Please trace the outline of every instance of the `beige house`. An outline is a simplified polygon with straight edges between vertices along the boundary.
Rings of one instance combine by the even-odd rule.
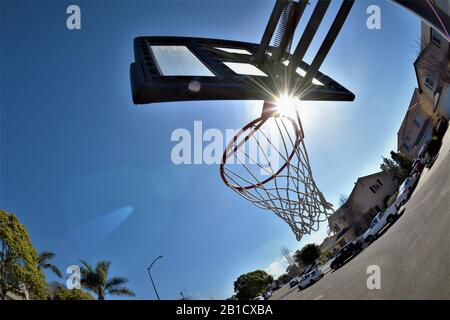
[[[333,236],[326,237],[320,245],[321,252],[325,253],[330,251],[332,252],[336,242],[336,237],[335,235]]]
[[[449,41],[440,33],[424,20],[421,20],[420,52],[414,64],[418,87],[414,89],[413,95],[398,133],[397,149],[411,159],[415,159],[421,148],[432,138],[432,129],[441,117],[450,119],[450,60]],[[450,1],[434,1],[434,3],[443,13],[450,14]]]
[[[358,178],[352,191],[346,202],[333,214],[328,219],[330,229],[335,239],[335,243],[334,250],[339,250],[347,243],[354,240],[364,232],[368,227],[372,219],[377,213],[386,209],[385,203],[388,197],[394,193],[398,187],[398,183],[390,176],[382,171],[373,174]]]
[[[411,159],[415,158],[423,145],[427,143],[431,138],[432,128],[433,124],[432,117],[433,113],[431,101],[425,95],[421,95],[418,88],[415,88],[409,105],[401,125],[397,134],[397,150],[399,151]]]
[[[449,41],[427,23],[422,20],[421,25],[420,54],[414,63],[414,67],[417,79],[419,93],[424,104],[429,104],[433,115],[431,119],[435,122],[436,118],[440,116],[450,119],[450,64]],[[450,12],[449,6],[444,6],[442,1],[442,8],[450,16]]]

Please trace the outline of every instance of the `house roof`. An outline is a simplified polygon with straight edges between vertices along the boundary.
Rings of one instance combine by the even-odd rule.
[[[426,49],[425,47],[420,53],[417,58],[414,62],[413,65],[415,73],[418,86],[418,89],[419,93],[422,93],[423,89],[422,90],[422,85],[420,79],[421,77],[419,73],[418,66],[419,62],[423,57],[425,55]],[[426,47],[430,46],[430,44],[429,43]]]

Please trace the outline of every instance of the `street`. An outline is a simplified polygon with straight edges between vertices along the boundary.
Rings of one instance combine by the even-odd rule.
[[[310,287],[300,291],[297,286],[290,289],[288,285],[281,288],[272,295],[271,299],[286,299],[290,300],[313,299],[450,299],[450,169],[450,129],[444,138],[438,157],[431,169],[424,169],[417,186],[409,201],[399,210],[404,212],[393,225],[385,229],[377,240],[352,259],[335,271],[322,267],[325,273],[324,277]],[[369,290],[366,283],[369,276],[366,269],[371,265],[379,266],[381,273],[381,289],[375,289]]]

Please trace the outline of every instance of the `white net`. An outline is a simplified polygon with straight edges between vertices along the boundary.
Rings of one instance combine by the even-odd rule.
[[[314,181],[303,139],[303,131],[298,113],[296,113],[295,119],[279,115],[274,115],[267,117],[262,117],[251,122],[240,131],[227,146],[222,159],[221,172],[222,178],[227,185],[246,199],[250,201],[260,208],[270,210],[287,222],[299,241],[303,235],[318,230],[320,222],[326,221],[329,215],[333,212],[331,204],[327,202],[317,187]]]

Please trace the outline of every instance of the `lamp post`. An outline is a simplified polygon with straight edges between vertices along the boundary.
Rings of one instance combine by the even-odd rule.
[[[152,284],[155,292],[158,299],[159,301],[160,299],[160,298],[157,291],[156,287],[152,278],[150,270],[155,262],[159,259],[163,257],[162,256],[158,256],[158,257],[154,259],[154,260],[148,268],[147,268],[150,278]]]

